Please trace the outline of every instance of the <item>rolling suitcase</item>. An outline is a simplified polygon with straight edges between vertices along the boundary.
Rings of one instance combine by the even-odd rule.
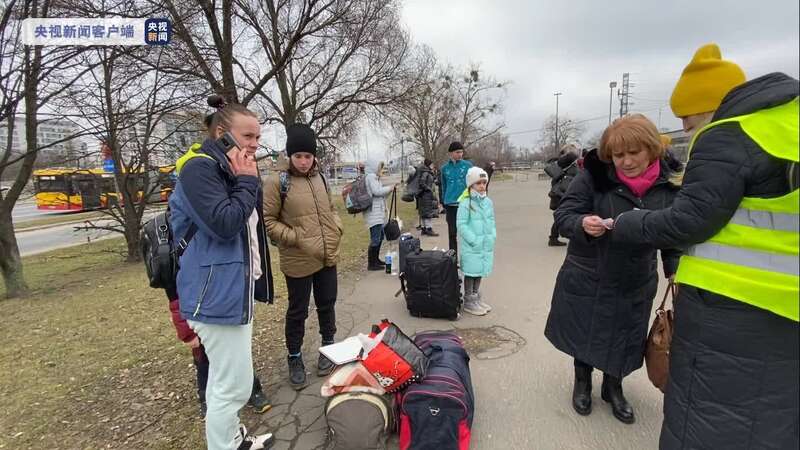
[[[461,282],[458,271],[455,251],[450,250],[446,251],[433,251],[417,250],[405,256],[405,270],[400,274],[401,291],[404,295],[407,307],[411,315],[419,317],[438,318],[458,320],[462,304],[461,289]]]

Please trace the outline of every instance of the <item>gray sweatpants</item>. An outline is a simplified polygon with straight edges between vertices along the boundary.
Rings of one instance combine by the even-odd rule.
[[[253,382],[252,343],[252,323],[245,325],[219,325],[188,321],[190,326],[200,338],[210,362],[206,394],[207,407],[206,420],[206,437],[208,450],[229,450],[237,448],[236,438],[239,432],[239,411],[248,401],[251,393]]]

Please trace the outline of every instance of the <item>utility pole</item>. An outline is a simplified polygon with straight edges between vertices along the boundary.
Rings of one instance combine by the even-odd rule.
[[[628,113],[630,104],[629,101],[630,90],[629,73],[623,73],[622,86],[621,90],[618,95],[620,99],[620,117],[622,117]]]
[[[610,126],[612,119],[612,109],[613,93],[614,89],[617,85],[617,81],[611,81],[609,84],[610,91],[609,102],[609,114],[608,123]]]
[[[556,157],[560,153],[559,134],[559,123],[558,119],[559,111],[559,97],[563,93],[558,92],[553,94],[556,98],[556,105],[555,128],[555,145]]]

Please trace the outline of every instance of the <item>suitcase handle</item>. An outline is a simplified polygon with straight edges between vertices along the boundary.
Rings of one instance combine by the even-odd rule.
[[[399,274],[399,278],[401,283],[401,288],[395,293],[394,297],[396,298],[402,293],[403,293],[405,298],[406,292],[405,279],[404,272]]]

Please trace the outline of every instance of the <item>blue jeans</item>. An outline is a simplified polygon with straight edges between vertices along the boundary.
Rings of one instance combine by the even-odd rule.
[[[382,243],[384,234],[383,233],[383,225],[375,225],[369,228],[370,234],[370,247],[380,247]]]

